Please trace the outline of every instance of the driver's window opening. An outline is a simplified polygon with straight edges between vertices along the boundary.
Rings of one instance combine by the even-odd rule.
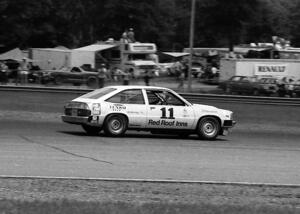
[[[147,90],[146,93],[147,93],[148,101],[150,105],[167,105],[184,106],[185,104],[185,103],[177,97],[171,93],[167,91],[163,91]]]

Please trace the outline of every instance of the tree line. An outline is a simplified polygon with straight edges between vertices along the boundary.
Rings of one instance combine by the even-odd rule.
[[[70,48],[79,47],[110,38],[119,39],[124,30],[130,27],[134,28],[137,40],[143,42],[153,42],[157,44],[160,50],[179,51],[189,46],[189,36],[191,5],[191,0],[69,0],[0,0],[0,44],[7,49],[18,47],[25,49],[31,47],[53,47],[61,45]],[[276,35],[287,39],[291,41],[292,46],[300,46],[300,0],[196,0],[195,21],[195,47],[232,47],[236,44],[255,42],[271,42],[272,36]]]

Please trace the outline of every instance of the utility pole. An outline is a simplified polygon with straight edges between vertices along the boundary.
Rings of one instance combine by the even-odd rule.
[[[189,60],[188,80],[188,91],[191,92],[192,90],[192,79],[191,75],[192,65],[193,49],[194,43],[194,29],[195,11],[195,6],[196,0],[192,0],[191,12],[190,27],[190,37],[189,41],[190,47],[189,46],[190,51]]]

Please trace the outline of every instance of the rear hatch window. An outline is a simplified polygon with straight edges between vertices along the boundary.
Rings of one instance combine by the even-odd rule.
[[[107,94],[112,93],[110,92],[117,90],[114,88],[101,88],[103,89],[99,89],[83,95],[79,98],[95,99],[97,99]]]

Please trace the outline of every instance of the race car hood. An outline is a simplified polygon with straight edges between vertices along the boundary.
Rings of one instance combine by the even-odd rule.
[[[201,113],[216,115],[220,116],[225,119],[232,119],[232,116],[233,112],[228,110],[217,108],[213,106],[197,104],[194,104],[194,105],[196,109],[201,111]]]
[[[208,112],[215,113],[217,113],[221,110],[213,106],[207,105],[197,104],[193,104],[195,108],[207,113]]]

